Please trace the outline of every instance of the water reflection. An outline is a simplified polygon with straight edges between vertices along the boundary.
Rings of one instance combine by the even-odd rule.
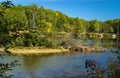
[[[99,71],[99,73],[104,71],[100,69],[104,67],[108,68],[107,58],[110,56],[115,58],[116,57],[115,53],[112,53],[113,50],[119,52],[120,50],[120,43],[115,40],[108,40],[108,41],[101,39],[92,40],[86,39],[86,41],[85,42],[89,44],[93,44],[97,46],[100,46],[108,48],[107,52],[97,52],[86,53],[88,52],[82,53],[78,52],[76,53],[72,52],[74,53],[57,54],[47,55],[39,55],[21,56],[23,58],[19,58],[21,57],[19,56],[16,56],[19,62],[20,61],[22,65],[23,66],[16,68],[15,73],[12,73],[15,75],[14,78],[86,78],[86,71],[87,71],[85,67],[85,63],[86,60],[89,59],[95,60],[97,64],[95,68],[98,68],[96,69],[92,68],[92,70]],[[86,64],[90,64],[86,67],[89,68],[89,65],[90,67],[92,63],[87,62]],[[113,61],[112,65],[115,64]],[[116,55],[119,56],[119,54]],[[79,38],[78,40],[80,41]],[[17,70],[20,69],[22,70]],[[12,60],[11,58],[10,60]]]
[[[23,64],[24,68],[26,71],[30,76],[30,78],[37,78],[33,75],[37,72],[38,72],[38,71],[41,67],[41,66],[45,65],[45,64],[47,61],[47,57],[43,56],[35,55],[30,55],[32,56],[27,55],[25,56],[24,54],[23,59]]]

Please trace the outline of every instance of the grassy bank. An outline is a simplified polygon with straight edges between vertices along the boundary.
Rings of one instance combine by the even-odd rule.
[[[11,48],[7,50],[9,51],[13,54],[48,54],[57,53],[70,52],[68,49],[60,48],[55,49],[45,48],[38,48],[36,47],[32,48],[28,47],[30,48]],[[0,51],[3,51],[5,49],[1,48],[0,47]]]

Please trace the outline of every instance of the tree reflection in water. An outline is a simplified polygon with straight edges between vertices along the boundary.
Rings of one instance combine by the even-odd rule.
[[[21,64],[18,64],[18,62],[19,61],[15,60],[10,63],[4,63],[0,61],[0,78],[12,78],[13,75],[11,75],[10,76],[9,71],[12,71],[12,68]],[[5,51],[0,51],[0,60],[2,60],[6,57],[4,56],[11,56],[11,53],[6,49],[3,50]]]
[[[31,78],[38,78],[34,76],[36,75],[34,75],[35,73],[35,72],[39,71],[40,67],[40,65],[44,65],[45,65],[45,64],[47,60],[48,56],[44,56],[40,55],[42,56],[38,55],[31,55],[33,56],[28,55],[24,55],[23,58],[23,62],[25,70],[27,71],[30,77]],[[43,67],[44,66],[42,66],[42,67]],[[38,70],[38,68],[39,68],[39,69]]]

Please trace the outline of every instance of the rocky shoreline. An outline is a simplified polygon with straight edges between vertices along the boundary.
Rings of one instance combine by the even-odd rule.
[[[102,52],[107,50],[101,47],[92,46],[92,45],[78,44],[80,45],[74,45],[69,48],[70,51],[75,51],[88,52]]]
[[[65,40],[67,41],[63,41],[61,45],[62,46],[66,49],[69,49],[71,53],[72,52],[75,51],[75,52],[79,51],[80,52],[102,52],[106,51],[106,49],[101,47],[90,44],[78,43],[71,40]]]

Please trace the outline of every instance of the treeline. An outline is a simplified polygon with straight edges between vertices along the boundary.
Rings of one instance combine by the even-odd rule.
[[[6,6],[2,4],[0,6],[0,46],[21,46],[40,46],[45,45],[43,46],[48,46],[55,45],[51,43],[54,40],[50,39],[56,34],[65,33],[77,34],[82,33],[113,33],[117,34],[119,32],[120,28],[120,19],[117,19],[105,21],[103,22],[95,19],[95,20],[88,21],[83,19],[77,18],[79,17],[73,18],[69,17],[66,15],[58,11],[54,11],[50,9],[45,9],[43,6],[39,7],[35,5],[21,6],[23,5],[10,6]],[[45,36],[46,35],[48,36]]]

